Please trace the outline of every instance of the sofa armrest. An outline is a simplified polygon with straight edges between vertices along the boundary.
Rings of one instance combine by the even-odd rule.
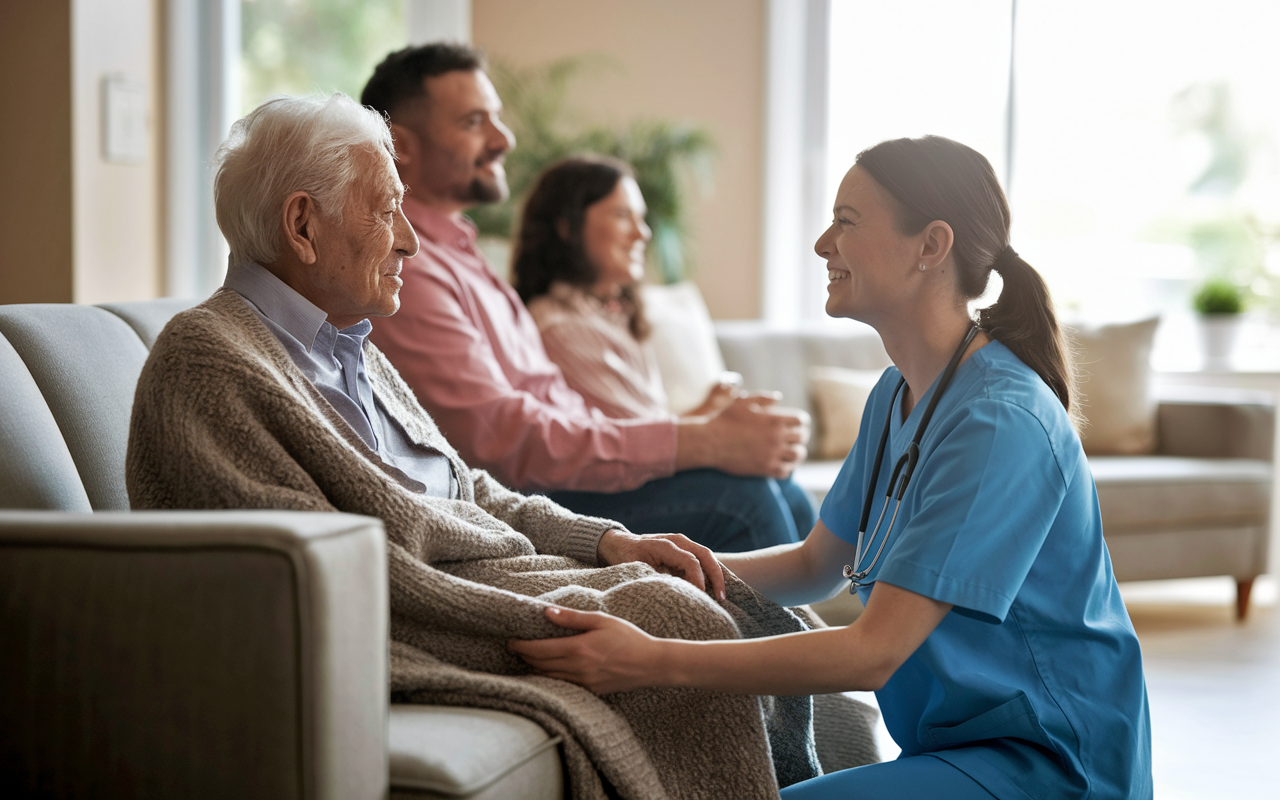
[[[1159,454],[1190,457],[1273,460],[1275,412],[1274,401],[1269,393],[1250,390],[1181,387],[1162,391],[1157,414]]]
[[[0,730],[0,772],[19,795],[112,796],[372,798],[387,793],[386,751],[388,604],[385,545],[380,521],[355,515],[261,511],[108,513],[0,512]]]

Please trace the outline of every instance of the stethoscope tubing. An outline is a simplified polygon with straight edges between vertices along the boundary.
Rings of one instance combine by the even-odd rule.
[[[897,399],[906,379],[900,376],[893,393],[880,439],[872,472],[864,500],[855,549],[855,563],[844,567],[843,576],[851,582],[849,590],[853,594],[857,588],[867,585],[862,582],[874,568],[884,550],[897,518],[907,487],[919,460],[919,446],[939,401],[951,382],[963,356],[979,330],[979,326],[975,322],[969,329],[942,374],[937,388],[923,414],[907,450],[898,459],[889,480],[880,514],[868,541],[866,533],[879,475],[891,429],[892,417],[897,408]],[[866,552],[874,542],[889,505],[896,498],[894,509],[889,525],[871,562],[865,569],[861,568]]]

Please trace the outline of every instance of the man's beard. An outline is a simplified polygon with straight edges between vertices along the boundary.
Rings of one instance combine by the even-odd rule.
[[[493,180],[477,176],[462,191],[457,199],[469,205],[487,203],[499,203],[504,201],[510,196],[504,169],[499,165],[494,171]]]

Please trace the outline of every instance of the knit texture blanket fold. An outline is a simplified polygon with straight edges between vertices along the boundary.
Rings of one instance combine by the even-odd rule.
[[[729,602],[721,605],[687,583],[637,563],[597,567],[595,555],[599,537],[618,523],[572,514],[544,497],[519,495],[462,462],[389,363],[371,344],[366,350],[366,368],[377,402],[410,439],[447,456],[459,485],[459,499],[427,498],[407,475],[381,461],[319,394],[243,298],[224,289],[199,306],[176,316],[157,340],[137,385],[127,459],[127,486],[134,509],[201,509],[246,508],[339,511],[379,517],[386,527],[391,611],[391,691],[400,700],[504,709],[532,719],[563,738],[568,781],[573,798],[621,798],[777,797],[777,787],[819,774],[809,697],[766,698],[693,690],[646,689],[598,697],[573,684],[538,676],[505,648],[507,640],[567,635],[542,615],[549,603],[613,613],[658,636],[707,640],[803,631],[805,623],[731,577]],[[865,718],[850,722],[865,737]]]

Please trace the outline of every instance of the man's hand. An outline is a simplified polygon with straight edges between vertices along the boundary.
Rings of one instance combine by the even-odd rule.
[[[710,550],[680,534],[660,534],[638,535],[610,529],[599,541],[597,555],[599,563],[609,565],[631,562],[646,563],[661,572],[681,577],[699,589],[710,593],[721,601],[725,600],[725,586],[722,568]]]
[[[676,470],[700,467],[714,467],[732,474],[787,478],[807,455],[810,421],[808,413],[802,410],[781,408],[776,405],[780,397],[777,393],[752,393],[737,398],[719,414],[706,420],[684,420],[678,429]]]

